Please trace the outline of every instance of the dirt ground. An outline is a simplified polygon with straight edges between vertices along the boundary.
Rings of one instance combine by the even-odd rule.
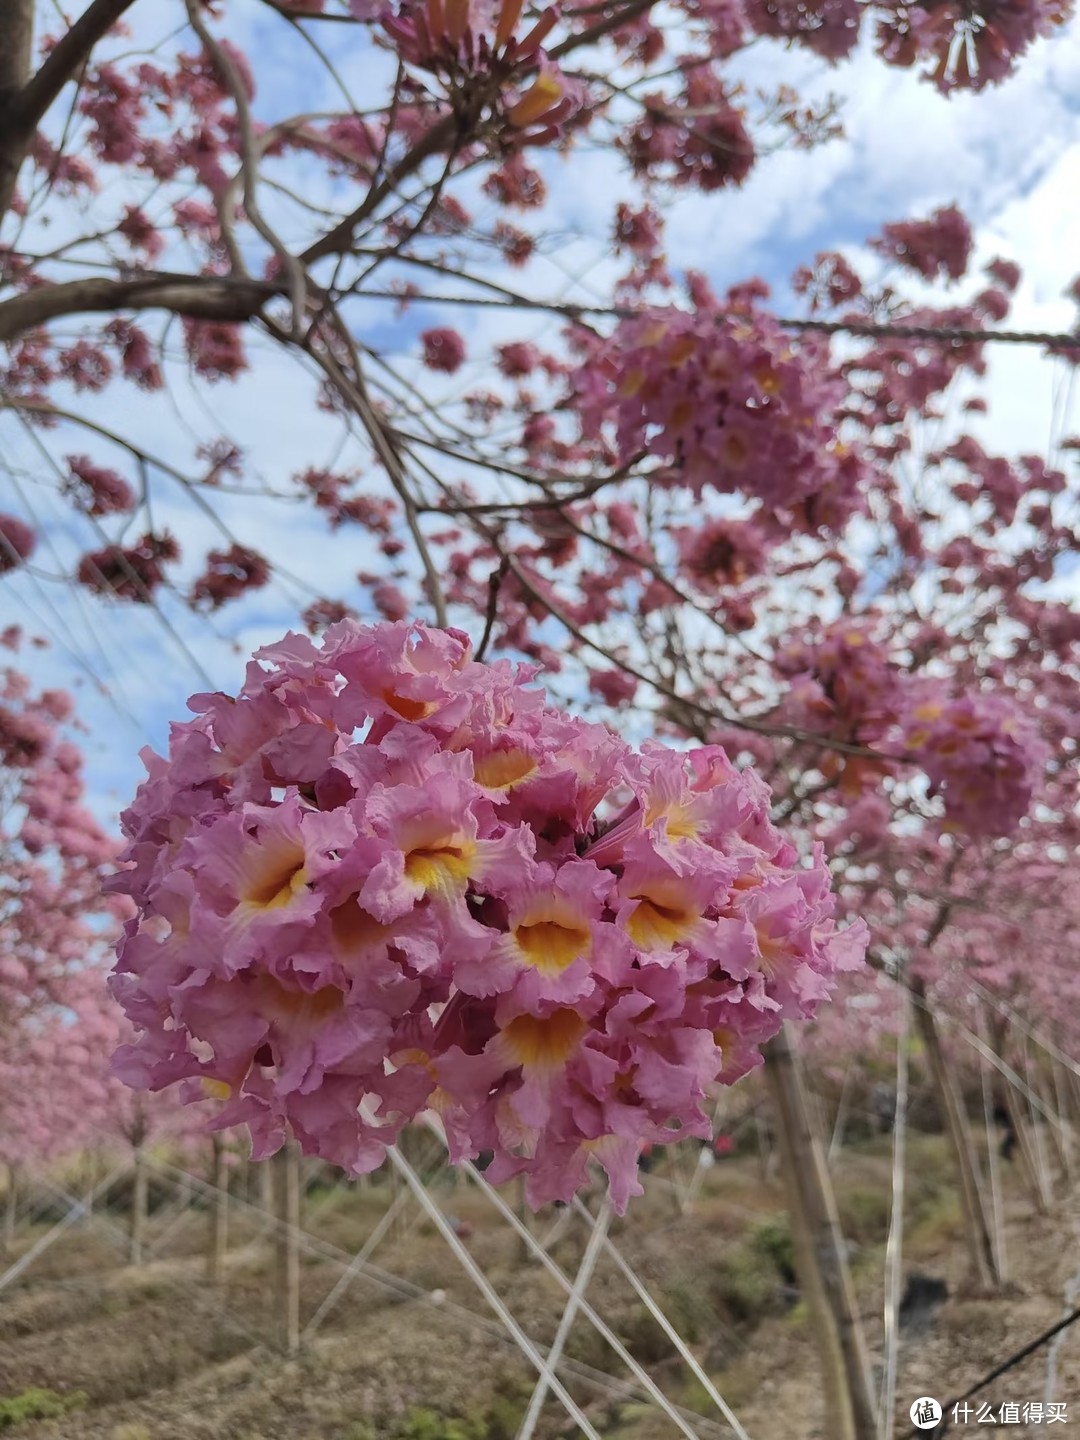
[[[126,1216],[123,1194],[51,1243],[0,1296],[0,1430],[26,1440],[513,1440],[532,1391],[532,1373],[446,1245],[412,1201],[295,1360],[275,1351],[274,1251],[255,1197],[233,1201],[225,1280],[215,1289],[204,1281],[208,1213],[194,1205],[182,1211],[163,1188],[149,1222],[149,1260],[137,1267],[126,1264]],[[826,1440],[814,1336],[793,1276],[782,1189],[754,1156],[727,1157],[707,1171],[690,1205],[682,1207],[693,1155],[648,1176],[647,1193],[612,1230],[612,1239],[661,1304],[752,1440]],[[928,1301],[904,1306],[896,1386],[897,1440],[909,1432],[908,1406],[919,1395],[949,1401],[1062,1316],[1068,1287],[1080,1273],[1080,1198],[1060,1187],[1050,1215],[1034,1215],[1017,1174],[1006,1173],[1006,1238],[1012,1288],[1004,1298],[970,1294],[958,1207],[941,1137],[912,1136],[905,1209],[904,1276]],[[949,1429],[950,1436],[1052,1437],[1080,1427],[1080,1324],[1064,1332],[1053,1357],[1053,1391],[1049,1394],[1047,1345],[979,1393],[967,1424]],[[527,1334],[543,1349],[551,1344],[562,1309],[563,1294],[536,1262],[522,1259],[521,1244],[478,1191],[445,1175],[432,1190]],[[880,1371],[889,1178],[888,1137],[842,1149],[833,1170],[871,1357]],[[702,1440],[734,1433],[613,1262],[602,1256],[587,1293],[591,1303]],[[393,1198],[389,1175],[363,1186],[315,1183],[305,1198],[301,1317],[306,1325]],[[628,1370],[580,1315],[566,1346],[565,1382],[604,1440],[668,1440],[679,1427],[628,1384]],[[550,1254],[572,1276],[588,1238],[581,1222],[551,1208],[533,1219],[534,1234],[546,1237],[559,1222]],[[1068,1424],[976,1423],[976,1408],[1052,1400],[1067,1404]],[[550,1399],[536,1434],[546,1440],[579,1432]],[[49,1232],[44,1218],[21,1230],[7,1259],[16,1259]]]

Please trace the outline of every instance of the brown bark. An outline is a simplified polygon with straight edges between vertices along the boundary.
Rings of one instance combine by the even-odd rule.
[[[0,341],[10,341],[50,320],[75,314],[154,309],[163,309],[179,315],[217,320],[248,321],[257,315],[267,300],[284,292],[281,284],[250,279],[176,274],[153,274],[131,279],[90,277],[31,290],[0,303]]]
[[[0,222],[10,206],[21,167],[41,120],[65,86],[78,73],[97,43],[135,0],[94,0],[72,26],[61,36],[36,73],[32,73],[35,0],[2,0],[0,7]]]
[[[994,1250],[991,1227],[982,1190],[968,1118],[944,1056],[934,1015],[927,1001],[925,983],[918,976],[909,983],[915,1003],[916,1025],[925,1050],[960,1180],[960,1194],[973,1281],[983,1290],[994,1291],[1001,1289],[1001,1280]]]
[[[14,112],[19,96],[29,76],[32,58],[35,0],[5,0],[0,6],[0,224],[10,207],[19,173],[29,140],[15,120]]]
[[[826,1428],[831,1440],[877,1440],[877,1421],[868,1354],[845,1256],[836,1204],[819,1142],[812,1129],[806,1091],[785,1029],[765,1047],[765,1076],[774,1105],[777,1139],[787,1191],[798,1275],[821,1356],[826,1407]]]

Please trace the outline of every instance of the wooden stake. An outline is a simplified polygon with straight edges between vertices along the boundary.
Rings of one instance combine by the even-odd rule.
[[[226,1162],[226,1148],[224,1138],[220,1132],[213,1132],[212,1137],[211,1183],[214,1188],[210,1197],[207,1260],[207,1279],[209,1284],[216,1285],[222,1283],[228,1232],[228,1199],[229,1171]]]
[[[141,1146],[136,1146],[134,1154],[134,1162],[130,1235],[129,1262],[135,1266],[141,1265],[143,1260],[148,1204],[148,1174],[143,1151]]]
[[[299,1146],[291,1137],[272,1159],[275,1208],[275,1266],[277,1337],[279,1348],[286,1354],[295,1354],[300,1346],[300,1273],[299,1250],[300,1198]]]
[[[1063,1178],[1067,1188],[1071,1189],[1073,1181],[1073,1146],[1074,1138],[1070,1113],[1068,1077],[1060,1061],[1053,1058],[1050,1062],[1054,1088],[1056,1110],[1062,1123],[1059,1138],[1060,1155],[1063,1169]]]
[[[18,1207],[19,1205],[19,1168],[15,1162],[10,1162],[7,1167],[7,1185],[3,1241],[3,1248],[8,1251],[13,1246],[16,1231]]]

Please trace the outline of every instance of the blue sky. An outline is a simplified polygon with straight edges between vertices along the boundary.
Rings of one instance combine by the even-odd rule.
[[[855,249],[885,221],[921,214],[955,199],[976,223],[980,260],[1003,253],[1026,271],[1013,320],[1023,327],[1068,329],[1075,311],[1060,295],[1080,264],[1080,26],[1072,30],[1033,52],[1014,80],[984,95],[945,101],[909,72],[887,69],[867,54],[835,72],[810,57],[759,44],[739,62],[748,85],[791,81],[815,95],[831,90],[841,96],[847,136],[811,154],[782,153],[764,160],[741,192],[681,196],[666,214],[673,263],[705,270],[721,286],[757,273],[773,282],[781,309],[787,306],[786,277],[819,248]],[[338,595],[362,609],[355,571],[378,568],[371,544],[355,528],[331,534],[318,516],[297,506],[222,498],[221,511],[241,535],[312,588],[282,581],[206,621],[165,595],[161,609],[173,633],[143,607],[115,605],[24,575],[0,581],[0,620],[56,639],[50,651],[26,651],[24,664],[42,684],[74,683],[87,733],[83,738],[94,808],[108,821],[129,798],[142,773],[136,752],[145,743],[164,748],[169,720],[186,718],[185,698],[207,684],[235,690],[251,649],[296,626],[297,610],[316,593]],[[338,445],[338,429],[313,405],[313,385],[296,364],[264,343],[240,382],[199,391],[184,379],[168,398],[147,398],[116,386],[93,400],[92,415],[182,466],[196,438],[229,433],[243,447],[255,471],[277,489],[296,471],[328,460]],[[524,283],[539,293],[583,299],[605,290],[615,272],[606,233],[615,200],[635,193],[611,157],[589,151],[568,162],[546,155],[553,205],[551,225],[576,236],[526,272]],[[1052,439],[1080,429],[1080,421],[1061,410],[1060,369],[1034,351],[994,349],[987,391],[992,409],[980,432],[989,449],[1045,452]],[[255,111],[263,119],[335,103],[326,82],[262,5],[243,0],[230,10],[230,35],[245,29],[261,83]],[[55,496],[38,451],[11,415],[0,415],[0,451],[15,477],[0,476],[1,508],[32,515],[49,535],[37,558],[47,570],[69,564],[88,539]],[[473,310],[452,316],[420,307],[403,322],[372,301],[364,313],[365,341],[398,354],[407,373],[415,374],[414,336],[425,323],[456,321],[474,355],[510,336],[555,343],[556,321]],[[178,489],[163,483],[154,512],[178,535],[192,563],[219,538]],[[374,62],[357,46],[335,52],[335,63],[348,85],[371,95],[385,58]],[[55,453],[90,453],[105,463],[118,463],[108,446],[75,434],[51,445]],[[443,384],[448,399],[480,376],[473,367]],[[79,665],[93,669],[113,698],[99,693]]]

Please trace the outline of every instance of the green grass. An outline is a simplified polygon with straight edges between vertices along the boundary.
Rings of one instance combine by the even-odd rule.
[[[87,1402],[86,1392],[76,1391],[64,1394],[48,1389],[31,1387],[16,1395],[0,1398],[0,1430],[6,1430],[31,1421],[56,1418],[84,1407]]]

